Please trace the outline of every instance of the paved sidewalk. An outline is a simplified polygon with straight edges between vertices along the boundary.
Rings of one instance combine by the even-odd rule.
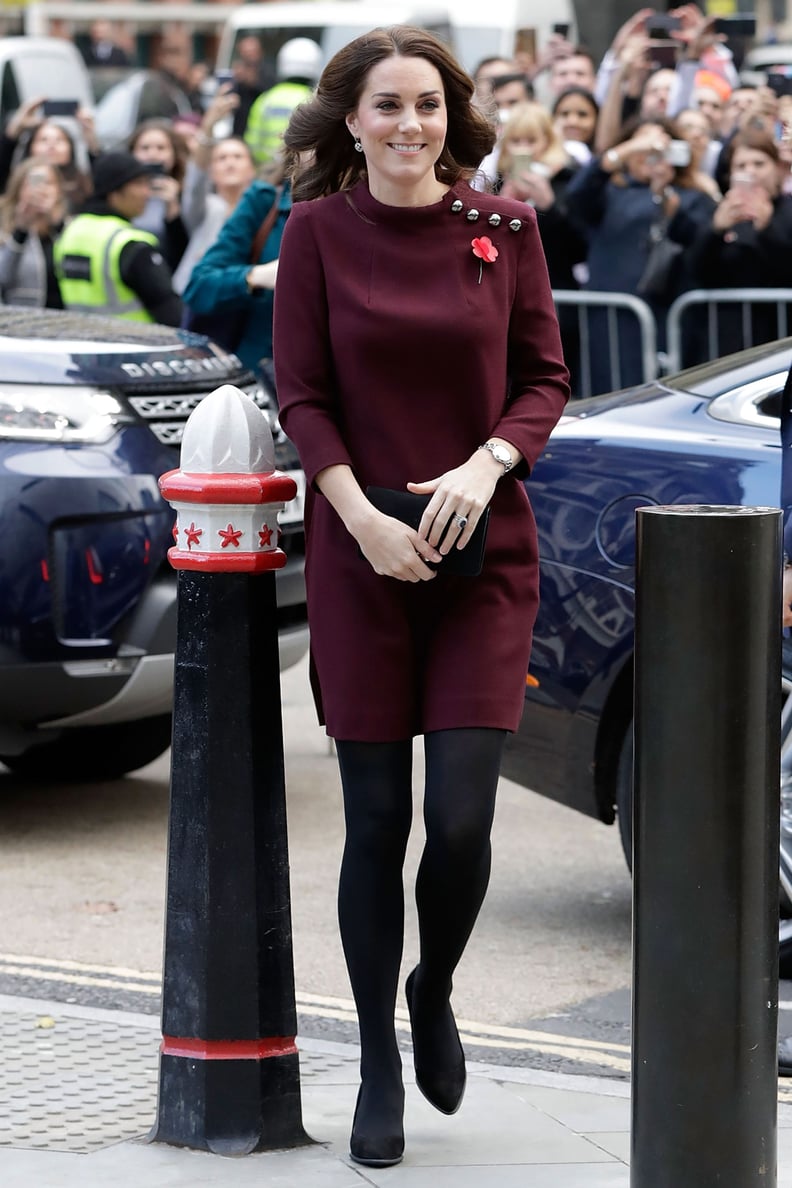
[[[177,1188],[360,1188],[364,1185],[422,1188],[629,1188],[629,1086],[620,1081],[559,1075],[484,1064],[470,1064],[466,1099],[458,1115],[446,1119],[423,1101],[407,1067],[406,1157],[400,1166],[379,1171],[355,1166],[348,1158],[349,1129],[357,1090],[357,1049],[352,1046],[300,1038],[303,1120],[315,1144],[302,1149],[230,1159],[148,1143],[145,1138],[155,1116],[160,1029],[156,1017],[0,996],[0,1184],[5,1188]],[[792,1188],[792,1106],[779,1106],[779,1188]]]

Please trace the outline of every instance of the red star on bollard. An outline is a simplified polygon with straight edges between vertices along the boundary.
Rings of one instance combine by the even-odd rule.
[[[263,529],[259,531],[260,543],[260,547],[266,547],[270,545],[272,537],[272,530],[266,524]]]
[[[219,534],[222,539],[222,548],[226,548],[230,543],[238,548],[242,534],[242,530],[235,530],[230,522],[225,530],[219,530]]]
[[[188,550],[192,548],[192,544],[199,545],[203,530],[196,527],[193,521],[186,531],[186,537]]]

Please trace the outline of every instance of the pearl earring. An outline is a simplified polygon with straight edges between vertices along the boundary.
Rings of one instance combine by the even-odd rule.
[[[359,138],[355,138],[354,147],[355,151],[359,152],[363,152],[363,147]]]

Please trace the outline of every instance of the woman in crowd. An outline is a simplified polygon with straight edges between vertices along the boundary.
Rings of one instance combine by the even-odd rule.
[[[38,307],[64,308],[53,264],[53,244],[63,225],[66,212],[66,203],[59,169],[42,158],[34,157],[21,163],[13,172],[0,205],[0,298],[4,304]]]
[[[382,1167],[402,1159],[404,1091],[394,1015],[403,945],[403,863],[411,823],[413,736],[423,734],[426,766],[423,806],[426,840],[416,882],[421,957],[405,983],[418,1087],[446,1115],[459,1109],[465,1089],[465,1062],[450,1002],[453,979],[486,892],[490,866],[490,834],[503,742],[519,721],[538,594],[538,546],[523,479],[543,449],[568,395],[567,376],[534,210],[524,203],[476,192],[467,184],[494,143],[494,128],[473,103],[474,86],[445,45],[421,29],[401,26],[369,32],[341,49],[325,68],[314,98],[295,109],[284,140],[292,156],[311,152],[313,163],[297,175],[276,293],[275,352],[281,421],[299,450],[309,485],[306,570],[314,684],[319,712],[336,744],[343,786],[346,838],[338,895],[341,934],[361,1030],[361,1081],[349,1148],[355,1162]],[[405,499],[417,510],[410,525],[395,507]],[[482,518],[489,506],[489,531],[481,554]],[[447,567],[477,560],[464,577]]]
[[[687,108],[680,111],[674,119],[674,126],[678,135],[689,144],[691,152],[690,175],[696,187],[709,195],[717,203],[722,196],[719,188],[712,175],[717,162],[717,157],[720,151],[720,143],[712,140],[709,121],[704,112],[694,108]]]
[[[577,172],[566,191],[569,214],[584,230],[589,242],[587,287],[594,290],[637,295],[647,300],[656,317],[659,350],[664,348],[665,315],[673,299],[691,285],[684,266],[684,252],[654,248],[662,241],[689,248],[700,228],[708,223],[715,205],[713,199],[697,186],[691,171],[691,155],[688,151],[686,163],[673,164],[675,127],[665,120],[655,119],[626,125],[618,143]],[[592,352],[591,375],[594,392],[641,382],[643,375],[641,342],[633,314],[618,310],[619,358],[611,358],[607,350]],[[590,311],[590,333],[592,341],[608,343],[608,325],[605,311]],[[650,268],[650,252],[653,265],[664,263],[664,268]]]
[[[188,157],[188,151],[183,137],[164,119],[148,119],[139,125],[128,140],[128,150],[141,162],[161,169],[161,174],[152,179],[152,195],[142,215],[134,220],[134,226],[157,235],[163,256],[172,271],[176,269],[186,249],[189,233],[183,221],[181,206],[182,189]]]
[[[79,209],[91,192],[91,164],[97,148],[92,115],[80,110],[74,120],[44,119],[41,113],[43,98],[36,98],[21,105],[8,122],[0,141],[0,191],[6,188],[12,169],[22,161],[32,157],[40,158],[57,167],[61,176],[64,195],[70,214]]]
[[[599,111],[599,106],[593,95],[582,87],[570,87],[563,91],[554,102],[551,113],[559,136],[567,153],[579,164],[587,164],[592,155]]]
[[[214,96],[198,126],[185,136],[189,151],[182,192],[182,219],[189,232],[189,243],[174,274],[174,286],[177,292],[182,293],[196,264],[215,241],[223,225],[235,208],[242,195],[255,178],[256,169],[250,150],[242,139],[235,137],[214,138],[215,129],[228,124],[229,118],[239,105],[239,97],[227,86],[223,86]]]
[[[781,193],[785,169],[776,143],[761,131],[745,131],[737,134],[730,143],[727,164],[729,181],[727,191],[696,238],[690,253],[690,266],[695,286],[707,289],[788,287],[792,273],[792,198]],[[752,309],[751,341],[743,341],[743,312],[740,306],[718,308],[718,353],[772,340],[778,336],[776,307],[755,305]]]
[[[255,181],[247,188],[211,246],[193,268],[182,295],[191,312],[188,327],[212,334],[226,349],[232,349],[248,367],[263,372],[271,382],[273,296],[277,274],[281,239],[291,206],[291,188],[284,179],[282,164],[279,175],[273,175],[270,182]]]

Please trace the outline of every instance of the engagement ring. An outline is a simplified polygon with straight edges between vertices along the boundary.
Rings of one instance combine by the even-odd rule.
[[[465,528],[469,519],[465,516],[461,516],[454,513],[453,519],[456,524],[460,530]]]

